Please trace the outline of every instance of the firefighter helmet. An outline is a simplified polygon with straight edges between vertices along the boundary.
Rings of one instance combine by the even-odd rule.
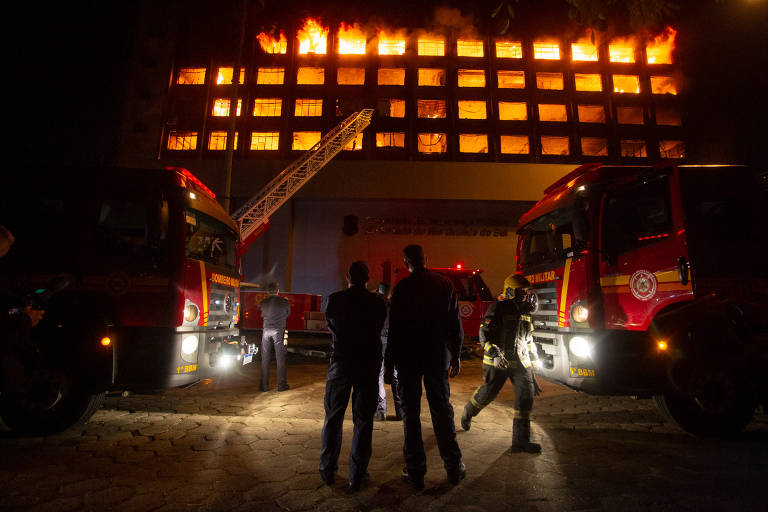
[[[523,289],[529,287],[530,283],[521,275],[515,274],[511,274],[505,279],[503,287],[503,295],[507,298],[515,298],[515,289]]]

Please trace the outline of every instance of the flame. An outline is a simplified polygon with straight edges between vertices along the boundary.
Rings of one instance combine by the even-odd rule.
[[[274,38],[272,35],[262,32],[257,35],[257,39],[263,51],[269,54],[286,54],[287,50],[287,39],[284,32],[281,29],[279,39]]]
[[[518,59],[522,58],[522,46],[521,42],[517,41],[496,41],[495,45],[496,49],[496,54],[497,58],[513,58]]]
[[[425,33],[420,35],[417,42],[417,54],[420,56],[445,56],[445,39],[442,35],[429,33]]]
[[[632,36],[625,38],[614,38],[609,45],[610,62],[633,63],[635,62],[635,58],[634,49],[636,45],[636,38]]]
[[[475,40],[471,40],[459,39],[457,42],[457,56],[462,57],[484,57],[483,41]]]
[[[379,30],[378,35],[378,49],[379,55],[403,55],[405,52],[405,43],[406,43],[404,35],[400,33],[388,33],[382,30]]]
[[[672,53],[675,48],[675,42],[677,31],[668,25],[665,30],[660,34],[647,43],[646,49],[647,57],[648,64],[672,64]]]
[[[357,23],[350,25],[342,22],[340,26],[338,34],[339,45],[338,54],[363,55],[366,53],[366,36]]]
[[[574,43],[571,44],[572,52],[572,61],[598,61],[598,55],[597,48],[593,40],[593,33],[591,29],[589,29],[584,37],[580,38]]]
[[[305,22],[302,28],[297,31],[297,38],[299,41],[299,54],[307,54],[312,53],[326,55],[327,47],[328,29],[324,27],[316,20],[312,18],[308,18]]]
[[[560,51],[559,44],[555,41],[534,41],[534,59],[553,60],[560,60]]]

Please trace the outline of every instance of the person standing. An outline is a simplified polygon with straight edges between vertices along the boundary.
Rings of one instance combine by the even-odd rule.
[[[291,309],[289,300],[278,295],[279,291],[278,284],[273,282],[268,284],[267,291],[269,295],[259,304],[263,321],[263,328],[261,346],[261,391],[269,391],[269,371],[271,355],[274,349],[275,360],[277,368],[277,390],[281,392],[290,389],[287,380],[286,360],[287,350],[285,344],[285,338],[286,321],[290,313]]]
[[[344,415],[351,396],[354,427],[349,462],[349,489],[356,492],[367,477],[367,469],[372,450],[373,419],[377,404],[377,378],[381,365],[382,351],[380,338],[386,315],[386,302],[380,295],[367,290],[365,286],[369,279],[369,269],[363,261],[356,261],[350,265],[347,277],[349,287],[345,290],[330,294],[326,311],[326,319],[333,338],[324,399],[325,419],[321,435],[322,445],[319,473],[324,482],[329,485],[334,484],[342,440],[342,427]]]
[[[390,310],[389,338],[385,358],[385,378],[389,383],[396,368],[398,373],[400,400],[404,431],[404,454],[406,465],[401,476],[417,490],[424,488],[424,476],[427,470],[420,422],[422,382],[426,393],[439,450],[449,482],[455,485],[466,476],[466,470],[456,438],[453,409],[449,401],[450,391],[449,377],[458,376],[460,369],[460,354],[463,337],[456,292],[450,281],[436,273],[428,271],[422,246],[409,244],[403,251],[405,263],[411,274],[395,285]]]
[[[378,403],[374,419],[378,421],[385,421],[387,416],[386,413],[387,408],[386,395],[386,386],[384,381],[385,367],[382,361],[379,377],[379,388]],[[376,292],[384,298],[387,306],[387,315],[381,335],[381,339],[383,349],[382,356],[386,349],[388,333],[389,317],[389,305],[390,285],[381,282]],[[398,421],[402,420],[401,411],[399,401],[399,394],[397,390],[397,374],[394,370],[391,385],[391,389],[395,410],[395,419]]]
[[[462,429],[467,430],[471,429],[471,419],[494,400],[508,379],[513,383],[514,391],[513,442],[511,450],[532,453],[540,453],[541,445],[530,441],[530,415],[533,405],[535,386],[532,364],[536,359],[536,351],[532,336],[532,324],[529,314],[532,308],[525,298],[525,288],[531,286],[524,277],[517,275],[509,275],[504,284],[504,300],[492,304],[487,310],[479,332],[480,340],[484,347],[484,355],[482,369],[484,383],[476,391],[464,408],[461,420]]]

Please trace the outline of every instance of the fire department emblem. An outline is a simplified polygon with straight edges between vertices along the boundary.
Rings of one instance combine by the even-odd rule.
[[[637,299],[645,301],[654,297],[657,290],[657,280],[653,273],[646,270],[638,270],[630,277],[629,285],[631,292]]]
[[[471,316],[473,312],[473,306],[471,303],[467,302],[463,302],[459,304],[459,309],[461,317],[465,317],[466,318]]]
[[[109,294],[115,296],[119,296],[127,293],[131,285],[131,280],[128,274],[124,272],[113,272],[108,275],[105,280],[105,286]]]

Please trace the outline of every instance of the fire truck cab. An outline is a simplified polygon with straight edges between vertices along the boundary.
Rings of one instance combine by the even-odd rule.
[[[668,163],[650,167],[622,167],[591,164],[581,166],[545,190],[545,197],[521,218],[518,229],[517,272],[529,279],[534,335],[540,358],[539,374],[550,380],[587,393],[653,397],[661,413],[696,435],[722,435],[742,430],[750,421],[758,404],[768,398],[768,240],[768,209],[757,172],[742,166],[693,166]]]
[[[87,420],[100,406],[107,391],[149,392],[190,385],[218,373],[227,365],[246,362],[254,349],[245,345],[236,326],[239,310],[238,226],[217,202],[213,193],[186,169],[98,169],[27,170],[7,177],[0,195],[0,222],[15,235],[15,244],[0,264],[0,299],[4,308],[0,338],[4,365],[0,373],[4,386],[15,379],[24,383],[16,389],[0,389],[0,415],[8,428],[25,433],[54,433]],[[25,320],[17,311],[25,299],[46,296],[43,321],[23,334],[12,328]],[[9,368],[16,376],[3,375]]]

